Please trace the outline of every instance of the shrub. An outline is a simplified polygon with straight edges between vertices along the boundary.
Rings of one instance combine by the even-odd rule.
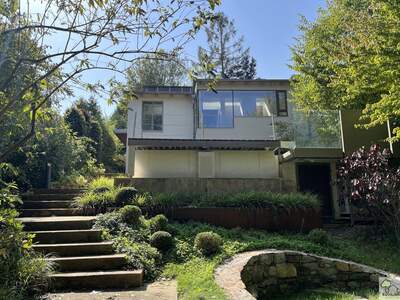
[[[391,165],[392,155],[389,149],[381,150],[380,145],[372,145],[368,150],[363,147],[343,159],[340,164],[338,171],[338,176],[344,188],[343,191],[350,200],[352,207],[352,213],[353,217],[365,217],[375,219],[376,223],[383,223],[389,234],[394,234],[400,246],[400,199],[399,195],[400,185],[400,168],[396,168]]]
[[[2,182],[4,188],[0,188],[0,279],[0,299],[32,299],[36,295],[46,291],[48,284],[48,276],[52,269],[52,265],[40,254],[35,253],[31,248],[33,236],[23,231],[23,226],[16,218],[18,214],[14,207],[19,201],[18,197],[14,194],[14,186]]]
[[[186,193],[161,193],[151,194],[147,193],[139,196],[136,199],[137,205],[145,207],[193,207],[254,207],[295,208],[320,208],[320,203],[315,195],[302,193],[287,193],[287,194],[268,192],[243,192],[241,193],[228,193],[210,194]]]
[[[154,233],[153,233],[150,238],[150,245],[154,247],[161,251],[166,251],[170,249],[172,247],[173,243],[173,239],[170,233],[163,231],[158,231]]]
[[[112,178],[101,176],[91,181],[88,186],[88,191],[94,191],[98,188],[103,188],[101,189],[107,188],[110,190],[114,189],[114,181]]]
[[[94,188],[92,192],[96,194],[97,193],[103,193],[111,191],[111,189],[107,186],[100,186],[95,188]]]
[[[74,199],[73,206],[85,210],[95,210],[95,213],[106,212],[107,208],[115,206],[115,190],[112,190],[101,193],[95,193],[91,191],[85,193],[79,196]]]
[[[124,187],[119,189],[116,195],[115,201],[118,206],[121,207],[129,203],[132,203],[138,192],[135,188],[131,187]]]
[[[143,269],[145,276],[147,280],[151,280],[157,277],[160,273],[160,268],[161,256],[157,249],[151,246],[147,243],[140,243],[135,240],[120,235],[113,241],[115,242],[114,247],[117,252],[126,254],[127,262],[127,267],[134,269]]]
[[[203,254],[207,256],[217,253],[221,250],[222,243],[222,239],[221,238],[218,234],[211,231],[209,232],[203,232],[199,233],[196,235],[194,245],[195,243],[195,248],[197,249]]]
[[[161,231],[166,231],[168,224],[168,220],[164,215],[160,214],[159,214],[149,220],[149,225],[150,229],[152,232]]]
[[[327,245],[329,241],[329,236],[327,232],[325,230],[317,228],[310,231],[307,236],[307,239],[312,242],[315,243],[322,245]]]
[[[142,213],[139,207],[132,205],[127,205],[120,209],[119,212],[121,216],[122,221],[130,225],[135,225],[139,223]]]

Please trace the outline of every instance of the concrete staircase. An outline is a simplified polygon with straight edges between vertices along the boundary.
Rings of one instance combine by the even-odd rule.
[[[51,275],[53,288],[58,290],[85,289],[126,288],[141,286],[143,282],[143,270],[126,271],[122,269],[126,265],[125,255],[113,253],[112,242],[102,240],[100,231],[91,228],[97,216],[83,216],[81,211],[70,206],[73,198],[80,194],[82,190],[62,189],[56,190],[37,190],[31,194],[22,195],[24,202],[20,212],[21,216],[20,220],[24,223],[24,229],[35,234],[33,249],[47,254],[51,253],[55,256],[48,259],[57,265],[57,273]]]

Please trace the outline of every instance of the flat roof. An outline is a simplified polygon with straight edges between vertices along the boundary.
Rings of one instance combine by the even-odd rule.
[[[280,146],[280,140],[237,140],[193,139],[162,139],[140,138],[128,138],[128,145],[133,147],[137,150],[272,150]]]

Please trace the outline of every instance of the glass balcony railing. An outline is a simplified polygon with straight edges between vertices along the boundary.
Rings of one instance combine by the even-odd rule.
[[[292,113],[292,119],[288,122],[282,122],[276,121],[275,125],[277,137],[283,141],[293,141],[296,148],[342,148],[342,143],[339,111],[317,111],[306,114],[302,112],[294,110]]]

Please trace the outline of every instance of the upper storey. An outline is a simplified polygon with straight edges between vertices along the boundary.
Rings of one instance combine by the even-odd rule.
[[[196,82],[195,86],[196,106],[196,124],[196,139],[228,139],[251,140],[275,140],[279,139],[275,126],[276,122],[289,122],[291,115],[291,106],[288,101],[289,93],[289,80],[219,80],[215,87],[215,91],[209,91],[208,80],[201,80]]]
[[[129,105],[128,122],[128,138],[189,139],[215,139],[244,140],[276,140],[280,138],[276,127],[276,123],[288,123],[291,117],[292,110],[289,100],[289,80],[218,80],[214,91],[209,90],[209,80],[200,80],[195,82],[194,87],[145,87],[136,100],[131,101]]]

